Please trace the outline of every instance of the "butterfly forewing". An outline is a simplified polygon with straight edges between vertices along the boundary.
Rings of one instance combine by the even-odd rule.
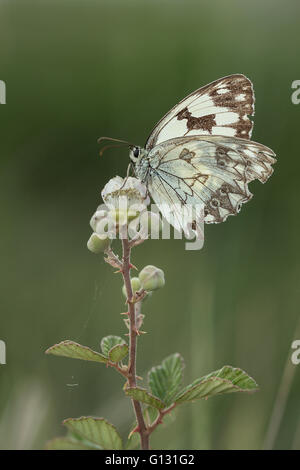
[[[200,88],[185,98],[171,109],[159,122],[152,131],[146,143],[146,149],[151,149],[156,145],[167,140],[178,137],[197,135],[218,135],[244,138],[249,140],[252,131],[253,123],[248,116],[254,115],[254,95],[252,83],[248,78],[241,74],[235,74],[220,79]]]

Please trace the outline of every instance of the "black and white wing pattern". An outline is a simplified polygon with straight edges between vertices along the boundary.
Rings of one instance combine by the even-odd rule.
[[[248,117],[254,115],[254,95],[252,83],[248,78],[241,74],[234,74],[215,81],[195,91],[181,101],[170,110],[158,123],[152,131],[146,143],[146,149],[150,149],[164,141],[178,137],[183,137],[195,135],[220,135],[250,139],[253,126],[253,122]]]
[[[275,161],[273,151],[261,144],[237,137],[219,136],[192,136],[171,139],[156,146],[149,153],[151,165],[148,180],[148,187],[152,197],[166,219],[177,229],[186,229],[180,211],[183,206],[193,206],[202,205],[204,209],[204,222],[209,223],[217,223],[225,221],[229,215],[235,215],[240,211],[242,204],[251,199],[252,195],[248,188],[248,183],[256,179],[264,183],[273,172],[272,165]]]

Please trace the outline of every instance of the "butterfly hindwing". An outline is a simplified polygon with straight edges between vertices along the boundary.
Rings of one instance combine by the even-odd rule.
[[[148,183],[149,190],[154,200],[166,218],[171,218],[166,213],[172,205],[183,206],[195,206],[199,204],[204,206],[204,222],[209,223],[216,223],[224,221],[228,216],[238,213],[242,204],[248,201],[252,196],[248,188],[248,183],[255,179],[265,182],[273,172],[272,165],[275,161],[273,151],[260,144],[245,139],[222,136],[197,136],[191,137],[177,138],[164,142],[152,149],[149,154],[151,162]],[[177,226],[183,228],[175,207],[175,213],[174,217],[178,219]],[[165,203],[166,207],[162,207]]]
[[[253,128],[253,123],[248,116],[254,115],[254,95],[252,83],[248,78],[241,74],[235,74],[217,80],[193,92],[176,105],[160,120],[151,133],[146,144],[146,149],[151,149],[156,145],[173,138],[196,135],[219,135],[249,139]]]

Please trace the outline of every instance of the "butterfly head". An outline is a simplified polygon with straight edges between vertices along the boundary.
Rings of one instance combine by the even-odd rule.
[[[147,179],[148,171],[149,173],[150,162],[149,155],[149,151],[144,148],[136,146],[132,146],[131,148],[130,146],[130,154],[129,154],[131,162],[134,164],[134,172],[136,176],[137,177],[143,182],[145,183]]]
[[[139,163],[140,162],[142,158],[146,156],[148,152],[144,149],[142,147],[136,146],[132,146],[134,147],[130,147],[130,151],[129,156],[131,161],[135,164]]]

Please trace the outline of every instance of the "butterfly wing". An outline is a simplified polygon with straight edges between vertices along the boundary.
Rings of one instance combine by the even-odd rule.
[[[171,215],[175,217],[174,227],[185,229],[180,219],[179,208],[183,206],[204,206],[204,222],[209,223],[218,223],[226,220],[229,215],[234,215],[238,213],[242,204],[251,199],[252,195],[248,188],[248,183],[256,179],[264,183],[273,172],[272,165],[275,161],[273,151],[261,144],[240,138],[221,136],[198,136],[172,139],[161,144],[152,149],[149,154],[151,165],[148,180],[148,187],[152,197],[164,216],[172,224]]]
[[[253,122],[249,119],[248,115],[254,115],[254,95],[252,83],[248,78],[241,74],[234,74],[215,81],[195,91],[189,95],[172,108],[158,123],[152,131],[146,143],[146,149],[150,149],[164,141],[178,137],[197,135],[220,135],[250,139],[253,126]]]

